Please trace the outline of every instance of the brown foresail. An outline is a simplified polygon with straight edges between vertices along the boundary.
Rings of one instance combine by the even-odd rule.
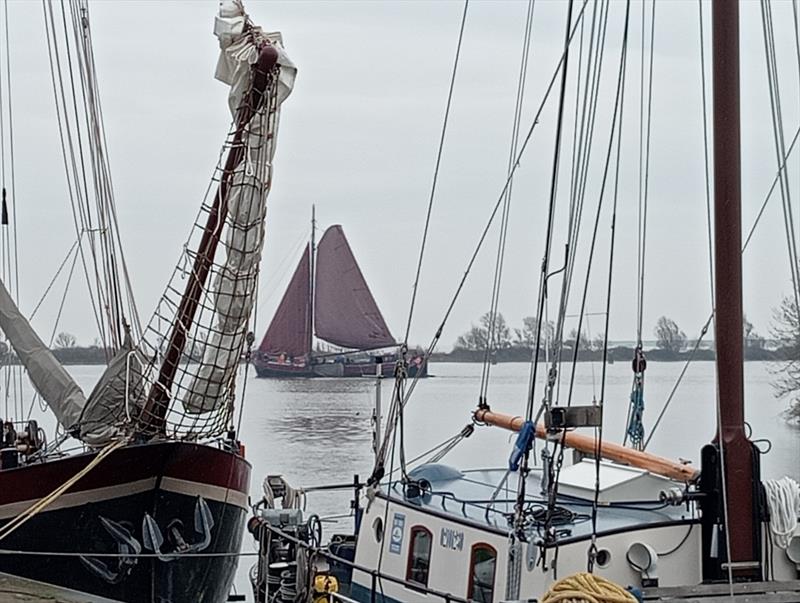
[[[297,357],[311,353],[309,347],[311,323],[309,298],[310,294],[310,247],[307,246],[264,337],[259,347],[261,353],[278,356],[282,354],[288,356]]]
[[[335,345],[356,349],[371,349],[393,345],[395,342],[369,289],[340,225],[334,225],[327,229],[318,245],[314,303],[315,329],[317,337]]]

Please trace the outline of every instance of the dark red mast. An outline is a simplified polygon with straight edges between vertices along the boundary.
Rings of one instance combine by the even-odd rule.
[[[741,258],[741,203],[739,1],[714,0],[712,7],[713,63],[713,129],[715,228],[715,278],[716,344],[720,422],[714,446],[704,450],[703,489],[712,496],[704,506],[704,578],[709,579],[726,578],[729,568],[737,579],[761,579],[759,492],[760,485],[757,452],[745,433],[744,419],[742,271]]]

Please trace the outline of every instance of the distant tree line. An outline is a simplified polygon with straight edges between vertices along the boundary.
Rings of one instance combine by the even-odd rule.
[[[104,347],[97,338],[91,346],[83,346],[77,345],[77,339],[74,335],[67,332],[61,332],[54,338],[51,350],[56,359],[64,365],[105,365],[113,356],[113,351]],[[194,344],[187,345],[182,356],[182,361],[192,363],[201,361],[205,348],[205,342],[201,340],[195,340]],[[4,342],[0,342],[0,364],[18,364],[19,360],[13,350]]]
[[[491,314],[487,312],[469,330],[458,337],[451,353],[434,355],[434,360],[479,361],[484,359],[488,351],[489,359],[494,362],[527,361],[531,359],[537,341],[538,321],[536,317],[523,317],[521,328],[511,328],[502,314],[498,313],[492,330]],[[662,315],[656,322],[653,332],[655,339],[655,348],[647,351],[649,360],[683,360],[692,352],[697,360],[712,360],[715,356],[713,349],[703,348],[693,351],[693,344],[673,319]],[[601,360],[605,343],[602,333],[592,337],[584,330],[580,333],[573,328],[561,343],[562,359],[572,359],[576,352],[579,360]],[[783,344],[783,339],[776,337],[780,343],[779,350],[768,350],[765,346],[766,340],[754,330],[753,324],[744,317],[743,333],[746,358],[750,360],[779,360],[784,358],[789,351]],[[542,322],[538,357],[544,360],[546,349],[553,350],[555,327],[552,321],[546,320]],[[610,360],[626,360],[632,357],[633,347],[616,345],[608,349]]]

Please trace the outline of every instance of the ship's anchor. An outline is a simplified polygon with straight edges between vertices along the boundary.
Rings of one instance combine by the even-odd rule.
[[[178,519],[172,520],[167,527],[167,537],[174,547],[172,553],[164,554],[161,549],[165,541],[164,536],[155,519],[145,512],[142,528],[144,546],[155,553],[161,561],[169,562],[178,558],[183,554],[204,551],[211,543],[211,531],[214,526],[214,520],[209,506],[202,497],[197,497],[194,513],[194,531],[202,537],[200,541],[193,543],[187,543],[182,533],[183,523]]]
[[[111,584],[117,584],[127,577],[138,562],[137,557],[141,552],[142,548],[140,543],[125,526],[112,520],[99,516],[99,521],[104,528],[113,538],[117,545],[118,553],[123,555],[118,558],[116,571],[112,570],[105,562],[97,558],[81,555],[80,559],[86,567],[99,577]]]

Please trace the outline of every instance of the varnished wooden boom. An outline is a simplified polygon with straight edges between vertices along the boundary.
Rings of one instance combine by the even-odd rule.
[[[694,467],[649,453],[628,448],[621,445],[603,441],[600,448],[600,456],[605,459],[646,470],[653,473],[681,482],[693,482],[700,476],[700,471]],[[475,420],[513,431],[519,431],[524,423],[524,417],[514,416],[485,409],[480,409],[475,412]],[[593,456],[596,452],[597,446],[595,437],[567,431],[564,440],[566,446]],[[536,428],[536,438],[545,439],[548,435],[542,423],[537,423]]]

